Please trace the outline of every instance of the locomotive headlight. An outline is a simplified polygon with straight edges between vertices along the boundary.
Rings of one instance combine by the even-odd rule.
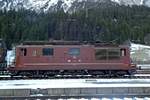
[[[81,62],[80,58],[78,61],[79,62]]]
[[[67,60],[67,62],[71,62],[71,60]]]

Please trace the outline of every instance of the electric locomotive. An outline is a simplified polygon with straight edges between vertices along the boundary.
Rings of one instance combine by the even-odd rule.
[[[25,42],[20,45],[16,46],[16,57],[15,62],[14,64],[10,66],[8,70],[13,74],[11,75],[18,75],[35,77],[39,76],[44,77],[54,77],[57,75],[94,75],[92,76],[99,75],[108,75],[112,76],[112,75],[116,76],[120,76],[133,74],[134,71],[136,71],[136,66],[131,62],[130,55],[130,50],[128,46],[124,45],[117,45],[98,43],[85,43],[65,41],[42,42],[38,41],[40,42]]]

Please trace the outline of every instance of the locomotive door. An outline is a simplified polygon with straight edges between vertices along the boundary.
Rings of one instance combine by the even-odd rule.
[[[25,48],[19,48],[17,51],[18,53],[16,57],[16,65],[19,65],[23,63],[24,58],[27,54],[27,49]]]

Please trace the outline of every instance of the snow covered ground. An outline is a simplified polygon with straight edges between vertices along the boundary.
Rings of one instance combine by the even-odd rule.
[[[150,98],[148,97],[143,98],[135,97],[131,98],[127,97],[123,98],[119,98],[113,97],[115,98],[100,98],[102,99],[93,98],[90,100],[150,100]],[[81,98],[83,99],[66,99],[69,100],[88,100],[90,99],[85,99]]]
[[[45,79],[41,80],[14,80],[0,81],[0,89],[35,89],[42,88],[40,89],[53,88],[88,88],[105,87],[118,87],[116,88],[123,87],[150,87],[150,79],[93,79],[95,80],[89,79],[50,79],[46,80]]]
[[[104,97],[106,98],[99,98],[101,99],[97,98],[85,99],[86,98],[76,99],[73,98],[69,99],[57,99],[60,100],[150,100],[150,98],[149,97],[141,98],[137,97],[129,98],[130,97],[120,98],[115,97],[113,98],[108,98]],[[50,100],[49,98],[48,100]]]
[[[115,88],[124,87],[128,87],[126,88],[133,87],[150,87],[150,79],[52,79],[54,80],[50,79],[52,80],[14,80],[0,81],[0,89],[34,89],[32,90],[37,89],[38,91],[38,89],[55,88],[86,88],[90,88],[95,87],[93,88],[100,87],[117,87]],[[99,98],[91,98],[90,100],[146,100],[150,100],[150,97],[142,97],[144,98],[136,97],[115,97],[111,98],[105,97],[101,97]],[[71,99],[58,99],[61,100],[89,100],[84,98],[78,99],[73,98]],[[44,94],[36,94],[35,95],[41,96]]]

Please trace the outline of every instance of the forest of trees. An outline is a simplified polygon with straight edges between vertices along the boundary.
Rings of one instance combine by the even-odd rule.
[[[10,48],[12,44],[16,44],[22,42],[22,41],[35,40],[51,40],[49,39],[58,40],[69,40],[86,41],[90,41],[111,42],[122,43],[127,40],[133,41],[137,42],[150,44],[149,42],[150,34],[150,8],[143,6],[124,6],[114,5],[116,6],[100,7],[94,7],[86,9],[82,9],[72,12],[73,13],[66,12],[62,9],[60,9],[56,11],[44,13],[40,12],[39,14],[38,12],[21,9],[19,11],[9,10],[11,11],[1,10],[0,13],[0,38],[3,38],[7,44],[8,47]]]

